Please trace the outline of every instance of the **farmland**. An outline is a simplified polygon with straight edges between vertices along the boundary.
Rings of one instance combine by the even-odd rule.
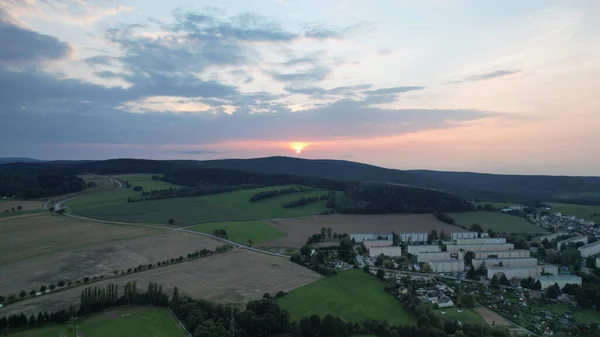
[[[573,204],[550,203],[553,210],[563,213],[564,215],[575,216],[579,218],[583,218],[589,220],[591,220],[597,223],[600,223],[600,206],[577,205]],[[599,215],[592,215],[597,214]]]
[[[186,336],[185,332],[167,309],[155,307],[132,307],[128,308],[121,308],[97,314],[83,320],[62,325],[53,325],[46,327],[9,335],[16,337],[54,337],[58,336],[75,337],[78,330],[80,336],[91,337],[99,337],[103,336],[120,337],[139,336],[158,337],[166,336],[181,337]]]
[[[503,317],[491,310],[487,308],[482,306],[477,306],[474,310],[481,315],[481,316],[485,321],[488,325],[503,326],[512,326],[513,324],[511,323]]]
[[[368,319],[384,320],[393,324],[404,324],[415,325],[415,319],[412,314],[407,311],[398,300],[384,290],[384,284],[373,277],[359,270],[349,270],[331,277],[325,278],[292,291],[287,295],[277,300],[281,307],[289,312],[292,320],[296,321],[305,316],[316,315],[324,316],[328,313],[346,320],[356,322]]]
[[[229,240],[242,244],[248,244],[250,239],[254,244],[260,244],[266,241],[285,236],[285,234],[272,226],[262,221],[242,221],[238,222],[223,222],[205,223],[194,226],[189,229],[200,232],[212,234],[217,229],[225,229]]]
[[[180,188],[183,186],[175,185],[171,184],[171,183],[159,180],[152,180],[152,174],[145,174],[141,173],[139,174],[131,174],[119,175],[111,176],[124,182],[126,181],[130,183],[132,187],[138,186],[142,187],[144,191],[160,190],[172,188]]]
[[[442,321],[451,320],[455,320],[459,321],[463,324],[467,324],[486,325],[485,321],[479,313],[474,309],[467,308],[459,309],[463,312],[459,312],[457,307],[451,307],[447,308],[434,309],[434,311],[437,315]],[[441,314],[442,311],[445,314]]]
[[[455,219],[457,224],[466,226],[468,228],[473,224],[479,224],[485,230],[491,229],[495,232],[520,233],[545,233],[544,229],[528,222],[523,218],[515,216],[494,212],[479,211],[477,212],[453,213],[448,214]]]
[[[124,283],[136,281],[140,289],[145,289],[149,282],[156,282],[164,287],[165,291],[170,294],[174,286],[178,286],[182,296],[188,296],[196,298],[226,303],[245,303],[250,300],[261,298],[265,291],[274,294],[279,291],[287,291],[314,281],[322,277],[319,274],[291,262],[287,259],[239,249],[222,254],[158,268],[109,280],[97,282],[93,286],[105,286],[110,283],[118,284],[119,289],[123,289]],[[81,292],[84,287],[77,287],[59,292],[47,294],[39,297],[26,299],[0,309],[0,316],[23,312],[29,314],[38,312],[42,310],[53,311],[67,308],[79,302]]]
[[[333,232],[342,233],[353,233],[370,232],[381,233],[393,231],[397,233],[404,232],[429,232],[435,228],[439,234],[443,229],[447,235],[454,231],[460,230],[458,227],[450,225],[440,221],[430,214],[396,214],[374,215],[342,215],[336,214],[332,215],[322,215],[293,219],[278,219],[267,222],[287,235],[288,236],[265,242],[264,245],[271,247],[300,247],[305,244],[308,237],[319,232],[322,227],[331,227]]]
[[[252,189],[197,197],[165,199],[131,203],[126,203],[127,197],[134,191],[122,189],[99,193],[99,197],[93,195],[75,199],[69,205],[78,213],[88,217],[110,220],[144,223],[160,223],[165,224],[169,218],[173,218],[176,225],[191,225],[204,222],[247,220],[257,220],[277,218],[297,217],[318,214],[325,210],[325,200],[294,208],[282,208],[283,204],[305,197],[320,196],[326,192],[320,191],[309,191],[285,195],[252,203],[249,200],[251,196],[261,191],[276,190],[289,186],[276,186],[271,187]]]

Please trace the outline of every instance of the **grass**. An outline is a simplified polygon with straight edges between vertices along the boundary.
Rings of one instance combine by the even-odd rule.
[[[143,187],[144,192],[145,191],[160,190],[172,188],[181,188],[184,186],[175,185],[164,181],[152,179],[153,174],[147,174],[142,173],[138,174],[133,174],[117,175],[113,177],[118,179],[122,181],[128,181],[132,187],[139,186]]]
[[[577,205],[573,204],[550,203],[554,211],[560,212],[565,215],[575,216],[579,218],[583,218],[587,220],[591,220],[597,223],[600,223],[600,210],[600,206]],[[591,215],[595,213],[599,215],[595,216]]]
[[[552,305],[545,305],[542,303],[533,303],[532,304],[530,300],[529,307],[535,308],[539,310],[547,309],[555,314],[564,315],[565,312],[571,312],[573,316],[574,321],[578,323],[590,324],[600,322],[600,312],[596,310],[590,309],[580,309],[561,302],[550,304]]]
[[[69,204],[77,213],[94,218],[121,221],[149,223],[167,223],[168,218],[173,218],[177,225],[192,225],[205,222],[230,221],[243,221],[279,218],[299,217],[318,214],[325,210],[325,201],[320,201],[299,207],[284,209],[283,204],[305,197],[320,196],[327,192],[321,191],[311,191],[285,195],[274,198],[266,199],[253,203],[249,201],[251,196],[261,191],[276,190],[289,186],[274,186],[264,188],[252,189],[197,197],[165,199],[131,203],[126,203],[127,193],[120,190],[103,192],[96,196],[82,197],[83,200],[75,199],[73,204]]]
[[[229,240],[242,244],[248,244],[248,240],[252,240],[253,244],[259,244],[263,242],[285,236],[285,234],[272,226],[262,221],[243,221],[239,222],[225,222],[203,223],[190,228],[189,229],[200,232],[212,234],[217,229],[222,229],[226,230]]]
[[[141,196],[141,192],[137,192],[130,189],[122,188],[120,189],[115,189],[78,196],[72,200],[66,202],[64,205],[75,211],[90,208],[123,204],[127,205],[127,197],[137,198]]]
[[[63,325],[55,325],[37,329],[28,330],[10,335],[16,337],[54,337],[58,336],[75,337],[77,329],[80,336],[91,337],[102,337],[106,336],[117,337],[142,336],[149,337],[181,337],[186,336],[185,332],[167,309],[163,308],[149,307],[136,307],[134,308],[120,308],[116,310],[102,313],[84,319],[76,322]]]
[[[384,290],[385,284],[360,270],[348,270],[331,277],[325,278],[291,291],[289,294],[277,300],[278,304],[284,309],[288,311],[292,320],[297,322],[301,317],[313,315],[323,316],[330,314],[348,321],[357,322],[369,319],[384,320],[393,324],[415,325],[415,317],[405,309],[400,302]]]
[[[0,213],[0,218],[5,218],[15,216],[32,214],[45,212],[49,212],[46,210],[42,210],[44,209],[40,210],[33,210],[9,212],[4,212]]]
[[[491,228],[494,232],[521,233],[545,233],[546,231],[542,228],[528,222],[524,218],[495,212],[477,211],[479,212],[449,213],[456,221],[457,224],[466,226],[468,228],[475,223],[479,224],[486,231]]]
[[[473,324],[478,325],[487,326],[483,317],[473,309],[467,308],[462,308],[463,312],[458,312],[458,307],[450,307],[448,308],[444,308],[434,309],[434,313],[443,321],[450,320],[455,320],[459,321],[464,324]],[[447,313],[443,315],[441,313],[443,311]]]

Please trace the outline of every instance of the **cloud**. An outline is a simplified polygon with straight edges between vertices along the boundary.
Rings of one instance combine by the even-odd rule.
[[[324,23],[317,22],[319,23],[307,23],[303,25],[304,33],[304,37],[318,40],[333,39],[342,39],[350,35],[354,34],[371,26],[370,24],[365,22],[361,22],[342,28],[329,26]]]
[[[454,81],[447,82],[447,84],[457,84],[469,82],[475,82],[488,80],[496,78],[508,76],[514,74],[521,72],[521,70],[519,69],[512,70],[507,69],[503,70],[498,70],[486,73],[473,75],[466,77],[462,80]]]
[[[327,76],[331,70],[325,67],[318,66],[311,69],[305,71],[297,72],[286,73],[275,71],[268,72],[273,80],[284,82],[314,82],[323,81]]]
[[[0,8],[0,47],[0,65],[14,64],[18,64],[22,65],[30,63],[36,63],[49,60],[57,60],[67,57],[72,50],[68,43],[62,42],[56,38],[51,36],[40,34],[31,30],[20,27],[8,20],[6,16]]]
[[[399,86],[401,87],[382,88],[374,90],[366,91],[365,92],[366,94],[373,95],[385,95],[401,93],[410,91],[421,90],[425,88],[426,87],[416,86]]]
[[[184,154],[200,155],[205,154],[216,154],[220,153],[218,151],[206,150],[187,150],[183,151],[179,151],[179,153]]]

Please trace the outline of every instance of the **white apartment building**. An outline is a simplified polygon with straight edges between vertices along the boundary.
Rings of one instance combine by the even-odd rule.
[[[536,266],[538,262],[536,258],[526,257],[524,258],[500,258],[478,259],[473,259],[472,262],[473,265],[476,269],[480,267],[480,265],[484,263],[486,268],[493,267],[497,267],[501,262],[503,267],[523,267]]]
[[[428,238],[428,234],[424,232],[414,232],[410,233],[406,232],[408,233],[400,233],[399,235],[400,241],[404,243],[419,242],[427,242]]]
[[[383,247],[392,246],[393,242],[392,240],[374,240],[372,241],[362,241],[362,243],[366,248],[375,247]]]
[[[376,257],[382,254],[386,256],[394,257],[397,256],[401,256],[402,251],[400,246],[391,246],[387,247],[372,247],[368,248],[370,257]]]
[[[541,242],[545,239],[549,241],[553,241],[551,240],[556,239],[560,236],[567,235],[570,233],[566,232],[556,232],[558,233],[547,234],[540,237],[540,242]]]
[[[515,278],[518,279],[526,278],[530,277],[535,278],[540,276],[545,273],[556,275],[558,274],[558,267],[555,265],[536,265],[538,266],[518,267],[488,267],[487,272],[487,276],[491,279],[495,275],[503,274],[509,279]]]
[[[557,242],[557,250],[560,250],[563,243],[564,244],[565,244],[567,247],[569,243],[573,243],[575,244],[581,242],[585,244],[588,244],[588,237],[586,236],[579,236],[560,241]]]
[[[472,238],[468,239],[458,239],[456,240],[456,244],[491,244],[502,243],[506,243],[506,238]]]
[[[474,252],[481,251],[505,251],[514,249],[514,245],[511,243],[495,243],[491,244],[467,244],[447,245],[447,251],[455,253],[461,251],[465,252],[470,251]]]
[[[457,239],[461,239],[476,238],[479,236],[477,232],[455,232],[451,233],[451,239],[452,241],[456,241]]]
[[[536,280],[539,280],[541,284],[541,289],[544,290],[549,287],[555,284],[559,284],[558,285],[561,290],[566,284],[570,284],[581,285],[582,283],[582,278],[578,276],[574,275],[552,275],[548,276],[542,276],[536,277]]]
[[[591,243],[578,248],[582,257],[586,258],[597,254],[600,253],[600,241],[596,241],[596,242]]]
[[[475,259],[485,259],[490,257],[495,258],[513,258],[526,257],[530,257],[530,250],[518,249],[517,250],[499,251],[485,251],[475,252]]]
[[[437,245],[408,245],[407,248],[407,252],[410,254],[416,254],[426,252],[440,252],[441,250],[439,246]]]
[[[416,254],[417,256],[417,261],[420,262],[426,262],[440,260],[450,260],[452,259],[463,260],[464,257],[462,253],[437,252],[420,252]]]
[[[431,267],[433,272],[439,273],[454,272],[460,272],[464,271],[464,260],[439,260],[437,261],[431,261],[427,262]]]
[[[393,240],[393,234],[391,233],[367,233],[359,234],[361,233],[357,234],[351,234],[351,240],[353,240],[357,243],[359,243],[365,241],[386,240]]]

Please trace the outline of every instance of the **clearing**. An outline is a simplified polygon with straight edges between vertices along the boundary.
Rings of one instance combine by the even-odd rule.
[[[502,326],[506,327],[513,326],[513,324],[503,317],[502,316],[487,308],[482,306],[477,306],[474,310],[481,315],[485,321],[488,325]]]
[[[393,324],[415,325],[415,317],[405,309],[401,303],[384,290],[385,284],[374,277],[365,273],[361,270],[348,270],[331,277],[325,278],[297,289],[285,296],[277,299],[278,304],[284,309],[288,311],[292,320],[296,321],[305,316],[315,315],[324,316],[328,314],[339,317],[345,320],[355,322],[363,321],[368,319],[383,320]]]
[[[170,336],[175,337],[183,337],[188,336],[170,312],[165,308],[148,306],[146,307],[120,307],[104,312],[96,314],[73,323],[54,325],[42,328],[29,330],[9,335],[16,337],[54,337],[59,336],[72,337],[76,337],[78,331],[80,336],[91,337],[101,337],[105,336],[118,337],[128,337],[133,336],[156,337]]]
[[[103,287],[111,283],[117,284],[122,292],[125,283],[136,281],[139,289],[146,289],[149,282],[156,282],[163,287],[164,291],[170,294],[174,286],[178,286],[181,295],[225,303],[245,303],[250,300],[261,299],[265,291],[274,294],[279,291],[288,291],[322,278],[319,274],[299,265],[292,263],[287,259],[249,251],[244,249],[239,249],[225,253],[181,263],[94,283],[91,285]],[[78,304],[83,287],[77,287],[59,292],[46,294],[39,297],[25,299],[0,309],[0,316],[23,312],[27,314],[65,309]]]
[[[118,197],[110,192],[103,192],[103,197],[95,196],[86,197],[84,201],[76,199],[70,204],[75,212],[88,217],[109,220],[142,223],[155,223],[166,224],[169,218],[175,219],[175,225],[192,225],[204,222],[247,220],[258,220],[276,218],[297,217],[318,214],[325,210],[325,200],[298,207],[285,209],[281,207],[286,203],[305,197],[322,196],[326,191],[312,191],[289,194],[252,203],[249,200],[251,196],[261,191],[277,190],[291,186],[274,186],[270,187],[244,190],[197,197],[165,199],[131,203],[127,203],[127,192],[134,192],[130,190],[117,190],[112,193],[122,193]]]
[[[76,248],[72,250],[52,253],[21,260],[15,263],[8,263],[0,266],[0,289],[2,289],[2,295],[6,296],[11,293],[18,294],[23,288],[28,294],[31,289],[39,289],[42,285],[56,284],[61,280],[67,283],[81,280],[85,277],[102,276],[112,276],[114,271],[125,271],[129,268],[135,268],[139,265],[155,264],[160,261],[187,255],[197,250],[208,249],[213,250],[224,243],[213,239],[199,235],[177,231],[171,231],[156,235],[124,240],[116,240],[99,244]],[[103,225],[104,231],[110,231],[119,226]]]
[[[600,206],[577,205],[575,204],[549,203],[554,211],[560,212],[564,215],[574,216],[588,220],[594,221],[596,223],[600,223]]]
[[[142,227],[106,225],[58,215],[46,213],[0,219],[0,236],[2,240],[0,247],[0,265],[17,262],[24,259],[51,253],[68,251],[98,243],[129,238],[144,236],[162,232],[162,230]]]
[[[245,245],[251,240],[253,244],[257,245],[269,240],[276,239],[285,236],[285,233],[262,221],[242,221],[238,222],[226,222],[204,223],[188,228],[188,229],[209,234],[213,234],[216,229],[224,229],[227,233],[227,238],[232,241]]]
[[[394,214],[372,215],[346,215],[334,214],[332,215],[322,215],[293,219],[279,219],[267,221],[274,227],[287,234],[288,236],[273,240],[264,243],[265,246],[274,247],[300,247],[304,245],[309,237],[314,234],[319,233],[322,227],[332,228],[333,232],[342,233],[389,233],[393,231],[396,233],[407,232],[429,232],[434,229],[439,233],[443,230],[447,236],[452,232],[463,230],[455,226],[450,225],[440,221],[431,214]]]
[[[456,320],[464,324],[486,325],[486,323],[482,316],[474,309],[470,308],[465,308],[450,307],[446,308],[440,308],[433,311],[441,320],[443,322],[447,320]],[[441,312],[445,312],[445,314],[441,314]],[[457,311],[462,309],[462,312]]]
[[[153,180],[152,178],[153,174],[148,174],[141,173],[137,174],[131,174],[117,175],[111,176],[124,182],[128,181],[132,187],[138,186],[142,187],[144,191],[161,190],[165,189],[174,188],[178,189],[183,187],[183,186],[171,184],[171,183],[160,180]]]
[[[476,211],[478,212],[450,213],[447,214],[455,219],[457,224],[466,226],[468,230],[472,224],[479,224],[486,232],[489,228],[498,233],[545,233],[546,230],[528,222],[523,218],[496,212]]]

